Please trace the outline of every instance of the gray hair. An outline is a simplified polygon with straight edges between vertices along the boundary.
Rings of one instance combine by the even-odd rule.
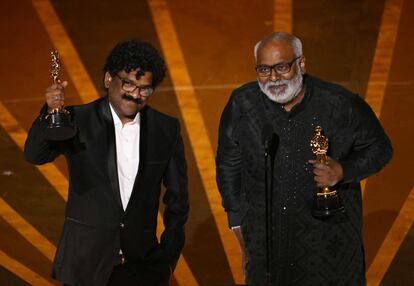
[[[270,41],[287,41],[292,47],[294,51],[295,57],[303,56],[302,55],[302,44],[301,40],[297,37],[288,33],[282,32],[274,32],[266,36],[257,43],[254,48],[254,55],[256,60],[257,60],[258,54],[259,49],[261,48],[262,44],[266,43]]]

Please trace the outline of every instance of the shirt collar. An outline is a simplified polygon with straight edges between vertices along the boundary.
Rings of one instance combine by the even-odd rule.
[[[115,126],[123,126],[122,122],[119,117],[115,110],[113,108],[111,104],[112,103],[109,103],[110,109],[112,114],[113,120]],[[135,117],[133,121],[127,123],[131,125],[132,125],[141,123],[140,122],[140,112],[138,112]]]

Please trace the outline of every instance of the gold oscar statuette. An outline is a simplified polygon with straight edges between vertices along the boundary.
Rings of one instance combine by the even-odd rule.
[[[336,190],[331,190],[328,186],[324,186],[315,194],[313,210],[312,211],[312,215],[317,218],[326,218],[332,216],[337,213],[344,212],[344,207],[340,197]],[[315,133],[311,139],[310,144],[313,154],[315,153],[316,159],[319,163],[326,164],[328,163],[327,153],[329,148],[329,141],[327,137],[323,135],[323,131],[320,125],[315,128]]]
[[[69,112],[62,106],[51,110],[45,118],[47,121],[48,125],[45,131],[45,139],[54,141],[67,140],[74,137],[76,134],[76,129],[73,125],[71,121],[71,116]],[[60,75],[61,66],[59,53],[56,50],[51,53],[51,69],[50,73],[53,83],[60,83],[59,75]]]

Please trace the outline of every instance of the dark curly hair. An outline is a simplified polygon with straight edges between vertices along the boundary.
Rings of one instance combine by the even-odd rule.
[[[137,74],[137,80],[147,71],[152,73],[152,86],[155,87],[164,79],[166,71],[165,63],[159,52],[150,44],[140,40],[134,39],[127,41],[118,43],[112,50],[107,59],[104,68],[104,72],[109,72],[110,76],[115,76],[118,72],[123,71],[130,72],[137,69],[141,70]]]

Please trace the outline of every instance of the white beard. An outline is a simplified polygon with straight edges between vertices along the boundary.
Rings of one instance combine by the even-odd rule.
[[[302,88],[303,81],[303,77],[300,71],[299,67],[294,77],[290,80],[281,79],[274,81],[276,82],[269,81],[263,84],[258,81],[260,88],[265,95],[271,100],[278,103],[283,104],[287,103],[293,100],[300,92]]]

